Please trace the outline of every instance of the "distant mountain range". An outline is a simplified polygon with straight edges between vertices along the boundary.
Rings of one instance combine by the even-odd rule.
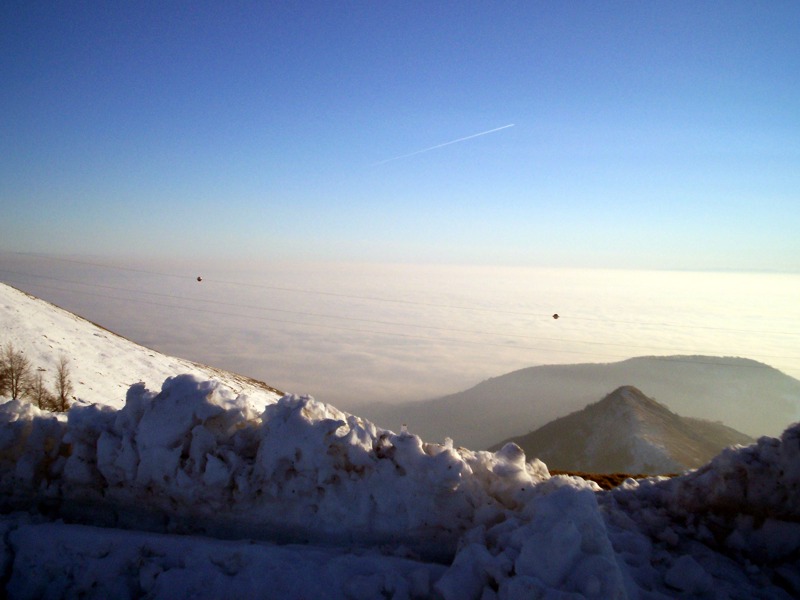
[[[583,409],[551,422],[528,434],[506,440],[489,449],[498,450],[508,442],[514,442],[524,450],[528,458],[540,458],[550,469],[610,473],[616,472],[654,474],[677,473],[704,465],[726,447],[737,444],[746,445],[754,442],[752,438],[720,423],[679,416],[635,387],[622,386],[601,400]]]
[[[396,429],[405,423],[411,431],[428,440],[442,440],[449,436],[458,444],[474,449],[487,448],[500,440],[525,434],[569,413],[579,410],[620,386],[631,385],[641,389],[676,413],[695,418],[718,421],[754,437],[765,435],[777,436],[788,426],[800,418],[800,381],[762,363],[743,358],[700,356],[651,357],[634,358],[614,363],[540,366],[527,368],[487,380],[465,391],[436,399],[395,405],[367,405],[352,407],[352,411],[386,427]]]

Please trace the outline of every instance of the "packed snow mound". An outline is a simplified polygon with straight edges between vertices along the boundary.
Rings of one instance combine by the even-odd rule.
[[[682,595],[693,597],[735,597],[800,598],[800,423],[786,430],[780,439],[764,437],[752,446],[728,448],[705,466],[682,477],[666,480],[630,481],[599,498],[608,524],[609,536],[624,562],[629,565],[633,586],[648,589],[659,583]]]
[[[794,598],[800,595],[800,424],[789,428],[780,439],[763,438],[752,446],[727,449],[708,465],[683,477],[629,482],[609,493],[578,477],[550,476],[545,466],[511,443],[494,453],[427,443],[409,432],[394,433],[307,397],[286,396],[257,414],[247,398],[218,382],[183,374],[166,380],[158,393],[141,384],[130,386],[124,407],[73,406],[66,421],[15,400],[0,404],[0,568],[3,586],[11,597],[102,595],[166,598],[224,596],[251,597],[254,590],[275,590],[280,597],[361,598],[365,597],[511,599],[537,597],[610,598],[732,597]]]
[[[452,565],[439,583],[454,599],[468,572],[473,574],[469,597],[478,598],[487,587],[499,589],[498,598],[562,597],[587,598],[796,598],[800,597],[800,424],[794,424],[778,439],[763,437],[753,446],[728,448],[705,467],[681,477],[632,480],[611,491],[594,493],[577,483],[576,478],[554,477],[538,485],[537,491],[523,509],[497,525],[469,533]]]
[[[254,537],[298,541],[373,543],[379,541],[413,546],[417,552],[439,559],[451,557],[460,536],[480,520],[500,518],[505,510],[520,508],[536,483],[549,476],[543,463],[526,463],[524,454],[511,448],[495,453],[454,449],[452,445],[429,444],[408,433],[395,434],[308,397],[286,396],[257,416],[243,395],[237,396],[220,383],[183,375],[167,379],[159,393],[148,391],[142,383],[131,386],[122,410],[93,406],[74,406],[65,424],[15,400],[0,407],[0,419],[4,423],[0,445],[1,489],[6,507],[23,508],[33,497],[59,506],[59,515],[78,514],[91,503],[93,520],[163,530],[210,534],[220,537]]]

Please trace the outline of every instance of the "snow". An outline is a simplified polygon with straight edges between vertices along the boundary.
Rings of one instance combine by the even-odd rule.
[[[9,598],[74,597],[202,598],[207,597],[342,598],[657,598],[688,597],[791,598],[800,596],[800,424],[789,427],[781,438],[763,438],[750,447],[730,447],[705,466],[673,479],[630,480],[609,493],[578,477],[550,476],[545,465],[510,443],[495,453],[424,441],[411,431],[393,432],[307,396],[269,397],[263,388],[193,370],[173,372],[156,385],[137,381],[138,362],[118,356],[119,376],[132,381],[120,399],[117,386],[87,378],[85,391],[109,393],[107,402],[76,402],[65,417],[40,411],[26,401],[0,399],[0,580]],[[115,338],[87,341],[93,330],[83,325],[71,331],[90,366]],[[54,317],[45,315],[56,329],[46,335],[65,337]]]
[[[60,355],[67,357],[75,396],[79,401],[88,404],[94,403],[121,408],[124,403],[126,391],[132,383],[142,382],[151,387],[159,387],[166,377],[181,373],[190,373],[206,379],[217,379],[238,391],[245,392],[256,410],[262,410],[264,405],[276,401],[283,394],[249,378],[163,354],[135,343],[40,299],[28,295],[10,286],[0,283],[0,348],[10,342],[17,350],[23,350],[33,369],[42,369],[46,384],[50,386]]]
[[[431,583],[447,568],[437,564],[421,564],[412,560],[387,556],[374,552],[348,552],[330,548],[234,542],[189,536],[175,536],[77,526],[54,522],[34,523],[19,517],[16,526],[7,537],[15,556],[15,569],[5,588],[11,598],[40,598],[70,596],[101,598],[149,597],[174,599],[239,597],[304,598],[379,598],[388,593],[397,598],[426,597],[432,593]],[[0,528],[11,521],[0,521]]]
[[[706,466],[679,478],[630,481],[608,493],[577,477],[550,476],[542,462],[528,459],[513,443],[492,454],[427,442],[409,432],[393,433],[310,398],[287,395],[257,415],[247,400],[220,383],[187,374],[168,378],[158,393],[139,383],[130,387],[124,408],[75,405],[65,421],[17,400],[0,404],[0,491],[5,535],[1,561],[9,566],[6,588],[13,598],[69,595],[181,597],[250,596],[257,590],[274,590],[274,597],[370,597],[517,598],[560,593],[589,598],[731,595],[778,598],[797,596],[800,539],[800,426],[789,427],[781,439],[763,438],[751,447],[728,449]]]
[[[0,407],[0,420],[7,423],[0,459],[0,490],[14,507],[24,507],[32,498],[43,497],[73,512],[78,504],[92,502],[94,519],[100,513],[110,523],[129,519],[130,513],[147,522],[167,518],[161,529],[226,537],[249,536],[370,544],[378,542],[409,546],[418,554],[441,560],[451,557],[462,534],[476,525],[477,518],[499,520],[507,509],[520,506],[525,495],[548,474],[542,464],[526,463],[523,455],[508,451],[492,454],[423,443],[417,435],[392,433],[307,397],[287,396],[255,416],[247,401],[219,383],[186,374],[167,379],[158,395],[139,383],[131,387],[122,410],[93,406],[73,406],[66,424],[14,400]]]

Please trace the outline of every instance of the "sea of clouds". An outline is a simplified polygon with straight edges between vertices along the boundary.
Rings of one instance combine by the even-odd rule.
[[[1,254],[0,279],[154,349],[255,377],[289,393],[306,393],[345,409],[363,401],[385,402],[424,399],[462,390],[488,378],[533,365],[615,361],[642,355],[700,354],[749,357],[800,378],[800,275],[773,273],[695,272],[443,265],[274,263],[265,260],[246,263],[141,261]]]

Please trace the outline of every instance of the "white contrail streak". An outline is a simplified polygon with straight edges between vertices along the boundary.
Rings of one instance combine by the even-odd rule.
[[[400,159],[406,158],[433,150],[446,146],[464,141],[506,129],[514,126],[514,124],[509,124],[503,126],[450,141],[420,150],[387,159],[375,163],[371,166],[376,166]]]

